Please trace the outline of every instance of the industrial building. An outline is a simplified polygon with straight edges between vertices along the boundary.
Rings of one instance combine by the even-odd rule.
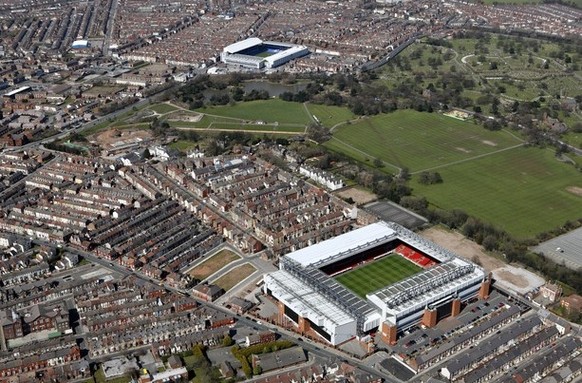
[[[256,37],[253,37],[240,41],[223,48],[221,55],[221,61],[227,64],[249,69],[261,69],[265,68],[270,69],[280,66],[292,60],[309,54],[309,50],[304,46],[278,42],[264,41]]]
[[[491,280],[481,268],[468,261],[457,256],[395,223],[379,222],[360,228],[339,236],[296,251],[281,257],[278,271],[265,275],[264,291],[278,300],[280,315],[295,322],[302,333],[312,330],[333,345],[340,344],[355,337],[362,338],[379,328],[382,339],[389,343],[395,343],[398,333],[419,323],[428,327],[434,326],[441,317],[459,314],[462,302],[474,297],[487,298]],[[333,278],[345,272],[355,269],[364,264],[370,264],[383,257],[402,257],[422,267],[421,271],[411,276],[367,294],[365,300]]]

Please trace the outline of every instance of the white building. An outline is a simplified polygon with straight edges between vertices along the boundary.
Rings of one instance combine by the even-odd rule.
[[[309,54],[309,50],[304,46],[275,42],[263,41],[255,36],[247,39],[240,41],[225,47],[221,53],[221,61],[227,64],[252,69],[260,69],[264,68],[271,69],[282,65],[292,60]],[[262,45],[272,45],[283,48],[278,52],[266,57],[244,54],[244,51]]]
[[[307,165],[301,165],[299,169],[299,173],[310,178],[311,179],[333,191],[343,188],[345,185],[342,179],[334,175],[320,169]]]

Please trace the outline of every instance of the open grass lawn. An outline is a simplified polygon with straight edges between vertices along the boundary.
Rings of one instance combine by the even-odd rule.
[[[161,104],[156,104],[149,107],[149,109],[150,109],[156,112],[156,113],[163,114],[171,112],[178,110],[175,106],[163,103],[159,103]]]
[[[141,130],[150,129],[150,125],[152,125],[148,122],[144,123],[136,123],[128,124],[121,122],[117,123],[109,126],[109,128],[114,129],[112,128],[119,129],[128,129]]]
[[[393,113],[371,117],[352,124],[339,127],[334,131],[332,139],[325,144],[328,148],[338,151],[362,161],[378,158],[397,167],[408,167],[411,173],[493,152],[501,149],[520,144],[519,140],[505,131],[491,132],[472,122],[466,122],[435,113],[422,113],[410,110],[400,110]],[[388,167],[386,171],[394,171],[394,168]]]
[[[190,275],[194,278],[202,281],[219,270],[223,267],[236,260],[241,259],[238,255],[229,250],[224,249],[220,251],[195,267],[195,268],[190,271]]]
[[[256,271],[256,269],[252,264],[246,263],[242,265],[235,268],[212,283],[220,287],[225,291],[229,291],[233,287]]]
[[[334,106],[330,106],[318,104],[311,104],[307,104],[310,113],[318,119],[321,125],[330,128],[337,124],[353,119],[356,117],[348,108],[344,107]]]
[[[206,128],[210,127],[213,123],[241,123],[238,121],[233,119],[217,117],[209,116],[204,115],[199,121],[187,121],[171,120],[167,120],[168,124],[172,127],[181,128]]]
[[[237,122],[216,122],[209,125],[209,130],[227,130],[244,131],[248,130],[253,131],[276,132],[280,132],[305,133],[305,126],[300,125],[270,124],[249,124]]]
[[[168,145],[170,148],[183,152],[187,152],[194,149],[199,143],[194,141],[184,140],[178,140]]]
[[[527,238],[562,225],[565,221],[582,218],[582,197],[571,192],[573,186],[582,188],[582,178],[573,166],[555,160],[553,149],[544,150],[536,148],[516,148],[510,150],[462,163],[445,167],[437,170],[445,181],[441,184],[424,186],[418,183],[418,176],[413,176],[411,184],[414,194],[424,196],[434,205],[444,209],[458,208],[506,230],[515,236],[522,238]]]
[[[288,102],[277,99],[269,99],[238,103],[232,106],[217,106],[202,108],[197,110],[198,112],[221,116],[245,120],[272,122],[308,125],[311,121],[302,103]]]
[[[369,293],[394,283],[407,277],[417,273],[423,269],[399,255],[393,254],[370,264],[364,266],[340,275],[334,279],[352,291],[357,295],[363,298]]]

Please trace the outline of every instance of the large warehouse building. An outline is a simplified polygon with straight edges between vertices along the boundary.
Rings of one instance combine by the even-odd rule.
[[[238,66],[249,69],[275,68],[292,60],[309,54],[309,50],[304,46],[277,42],[263,41],[255,36],[235,43],[223,48],[221,55],[221,61],[227,64]]]
[[[361,338],[378,328],[383,339],[389,343],[394,343],[399,332],[419,323],[428,327],[434,326],[440,317],[459,314],[462,302],[476,296],[486,298],[489,293],[490,280],[481,268],[428,241],[397,224],[383,222],[372,224],[281,257],[279,270],[264,276],[264,291],[278,300],[280,315],[295,322],[302,333],[313,331],[333,345],[337,345],[355,337]]]

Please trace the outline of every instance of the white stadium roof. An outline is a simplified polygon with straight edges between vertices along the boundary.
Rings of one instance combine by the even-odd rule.
[[[455,258],[449,261],[435,266],[367,295],[367,298],[377,306],[389,313],[398,317],[435,302],[452,294],[463,291],[481,281],[485,277],[484,270],[460,258]]]
[[[339,306],[328,299],[313,288],[284,270],[280,270],[275,272],[265,275],[265,281],[278,298],[299,315],[310,318],[315,323],[320,326],[332,324],[339,326],[356,320]]]
[[[29,86],[23,86],[4,94],[4,96],[9,97],[15,95],[24,91],[30,90],[32,88]]]
[[[289,48],[289,49],[281,51],[265,58],[265,61],[269,62],[272,66],[275,62],[275,61],[285,57],[302,51],[306,49],[306,47],[304,46],[293,46]]]
[[[223,52],[225,52],[233,54],[249,48],[257,45],[262,44],[262,40],[260,38],[252,37],[232,44],[227,46],[228,47],[223,48]]]
[[[288,254],[284,256],[298,262],[301,266],[305,267],[327,259],[342,253],[348,253],[352,250],[365,245],[382,238],[395,235],[395,231],[383,222],[379,222],[360,228],[339,236],[296,251]]]

